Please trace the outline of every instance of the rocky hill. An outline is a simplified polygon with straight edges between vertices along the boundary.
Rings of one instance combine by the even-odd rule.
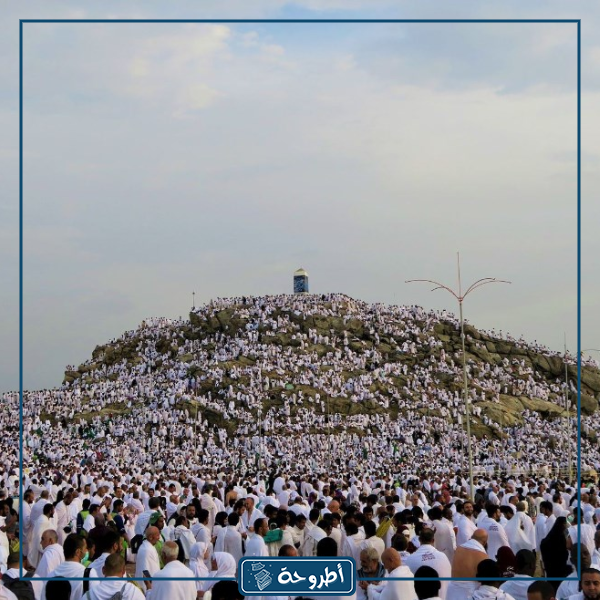
[[[84,399],[103,382],[127,382],[108,411],[126,414],[127,388],[134,379],[153,374],[154,398],[171,397],[177,405],[198,410],[198,398],[204,399],[201,409],[208,422],[233,432],[242,420],[256,419],[259,413],[272,415],[272,430],[277,432],[280,419],[297,414],[301,407],[342,416],[333,428],[348,417],[377,413],[387,420],[412,409],[428,416],[444,416],[444,398],[462,397],[461,340],[457,320],[453,316],[426,311],[418,307],[370,305],[339,294],[325,296],[303,295],[218,300],[191,312],[188,320],[173,322],[163,319],[150,319],[117,340],[96,347],[90,360],[65,372],[64,388],[81,388]],[[507,428],[522,424],[524,411],[534,411],[549,421],[564,415],[565,360],[570,386],[577,385],[576,360],[512,338],[478,330],[468,323],[465,327],[470,392],[474,408],[473,431],[477,436],[503,437]],[[600,371],[590,363],[582,367],[581,406],[583,416],[597,413],[600,397]],[[136,402],[150,402],[146,388],[136,395]],[[570,392],[572,415],[576,410],[576,394]],[[429,394],[432,388],[443,391],[442,398]],[[76,416],[92,417],[94,413],[79,412]],[[230,405],[235,407],[231,415],[226,413]],[[593,430],[584,434],[594,440]],[[355,419],[350,425],[359,432]],[[446,418],[455,419],[450,409]]]

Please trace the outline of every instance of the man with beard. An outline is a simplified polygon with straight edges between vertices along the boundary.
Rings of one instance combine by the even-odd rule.
[[[463,503],[463,513],[457,520],[456,544],[459,546],[467,542],[472,538],[473,534],[477,528],[475,523],[472,518],[474,511],[474,505],[469,499]]]
[[[583,569],[581,579],[581,592],[570,596],[568,600],[596,600],[600,599],[600,570],[593,568],[586,568],[588,569]]]

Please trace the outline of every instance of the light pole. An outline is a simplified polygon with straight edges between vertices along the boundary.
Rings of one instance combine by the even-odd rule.
[[[194,311],[195,307],[195,291],[192,292],[193,300],[193,304],[192,308]]]
[[[436,286],[431,291],[442,289],[453,295],[459,303],[459,310],[463,364],[463,378],[466,424],[468,447],[469,479],[470,491],[470,497],[473,498],[474,492],[472,447],[470,427],[470,411],[468,393],[468,385],[466,363],[466,355],[463,310],[463,301],[474,290],[485,285],[493,283],[511,283],[511,282],[488,277],[480,279],[474,282],[463,294],[462,290],[460,268],[460,256],[457,252],[458,294],[446,285],[433,280],[423,279],[407,280],[406,283],[417,282],[426,282]]]
[[[262,400],[259,399],[258,420],[259,446],[258,467],[259,477],[261,472],[262,456],[262,449],[263,441],[262,434],[263,436],[262,429]]]
[[[582,349],[580,352],[580,357],[582,356],[584,352],[599,352],[600,354],[600,349],[588,348],[590,349]]]
[[[570,484],[572,477],[572,452],[570,434],[570,421],[569,398],[569,390],[568,369],[567,356],[566,333],[564,335],[564,354],[565,376],[565,397],[564,399],[565,403],[566,425],[565,429],[567,449],[567,472]]]

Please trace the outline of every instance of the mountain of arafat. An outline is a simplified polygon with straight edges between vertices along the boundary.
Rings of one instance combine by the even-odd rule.
[[[151,466],[186,461],[202,452],[232,467],[250,464],[256,458],[290,466],[298,459],[341,470],[371,461],[415,467],[457,468],[463,464],[465,443],[465,408],[460,325],[456,316],[415,307],[363,303],[342,294],[298,294],[220,299],[191,311],[188,321],[152,318],[117,339],[96,347],[90,360],[77,367],[68,367],[61,387],[46,393],[28,392],[24,401],[26,432],[34,439],[25,444],[31,454],[43,460],[53,460],[52,439],[74,438],[88,455],[91,449],[100,460],[136,460]],[[498,332],[482,331],[465,323],[468,391],[476,468],[484,469],[559,469],[576,449],[577,360]],[[582,463],[586,469],[599,467],[595,422],[600,396],[600,372],[594,362],[584,362],[581,375]],[[122,439],[136,440],[136,447],[120,451]],[[41,431],[50,435],[44,444],[35,442]]]

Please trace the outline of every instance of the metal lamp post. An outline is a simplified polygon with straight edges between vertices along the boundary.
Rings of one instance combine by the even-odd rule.
[[[589,349],[584,349],[579,352],[582,354],[585,352],[600,352],[600,349],[595,349],[591,348]]]
[[[564,355],[565,377],[565,393],[564,397],[565,405],[566,425],[565,430],[566,438],[565,442],[567,446],[567,473],[570,483],[572,478],[572,452],[570,436],[570,421],[569,398],[569,390],[568,369],[567,356],[566,333],[564,335]]]
[[[259,445],[258,469],[259,475],[260,475],[262,467],[262,460],[263,440],[262,417],[262,400],[260,399],[259,401],[258,420]]]
[[[471,499],[474,494],[473,461],[471,435],[470,410],[468,394],[468,385],[466,363],[466,355],[463,310],[463,301],[474,290],[485,285],[493,283],[511,283],[511,282],[488,277],[480,279],[474,282],[463,294],[462,289],[460,269],[460,256],[457,252],[458,294],[447,286],[434,280],[423,279],[407,280],[406,283],[419,282],[424,282],[432,284],[436,286],[431,291],[442,289],[453,295],[459,303],[459,310],[463,364],[463,379],[465,406],[466,428],[468,447],[469,481]]]
[[[590,349],[582,349],[580,352],[580,356],[583,355],[584,352],[599,352],[600,354],[600,349],[588,348]]]

